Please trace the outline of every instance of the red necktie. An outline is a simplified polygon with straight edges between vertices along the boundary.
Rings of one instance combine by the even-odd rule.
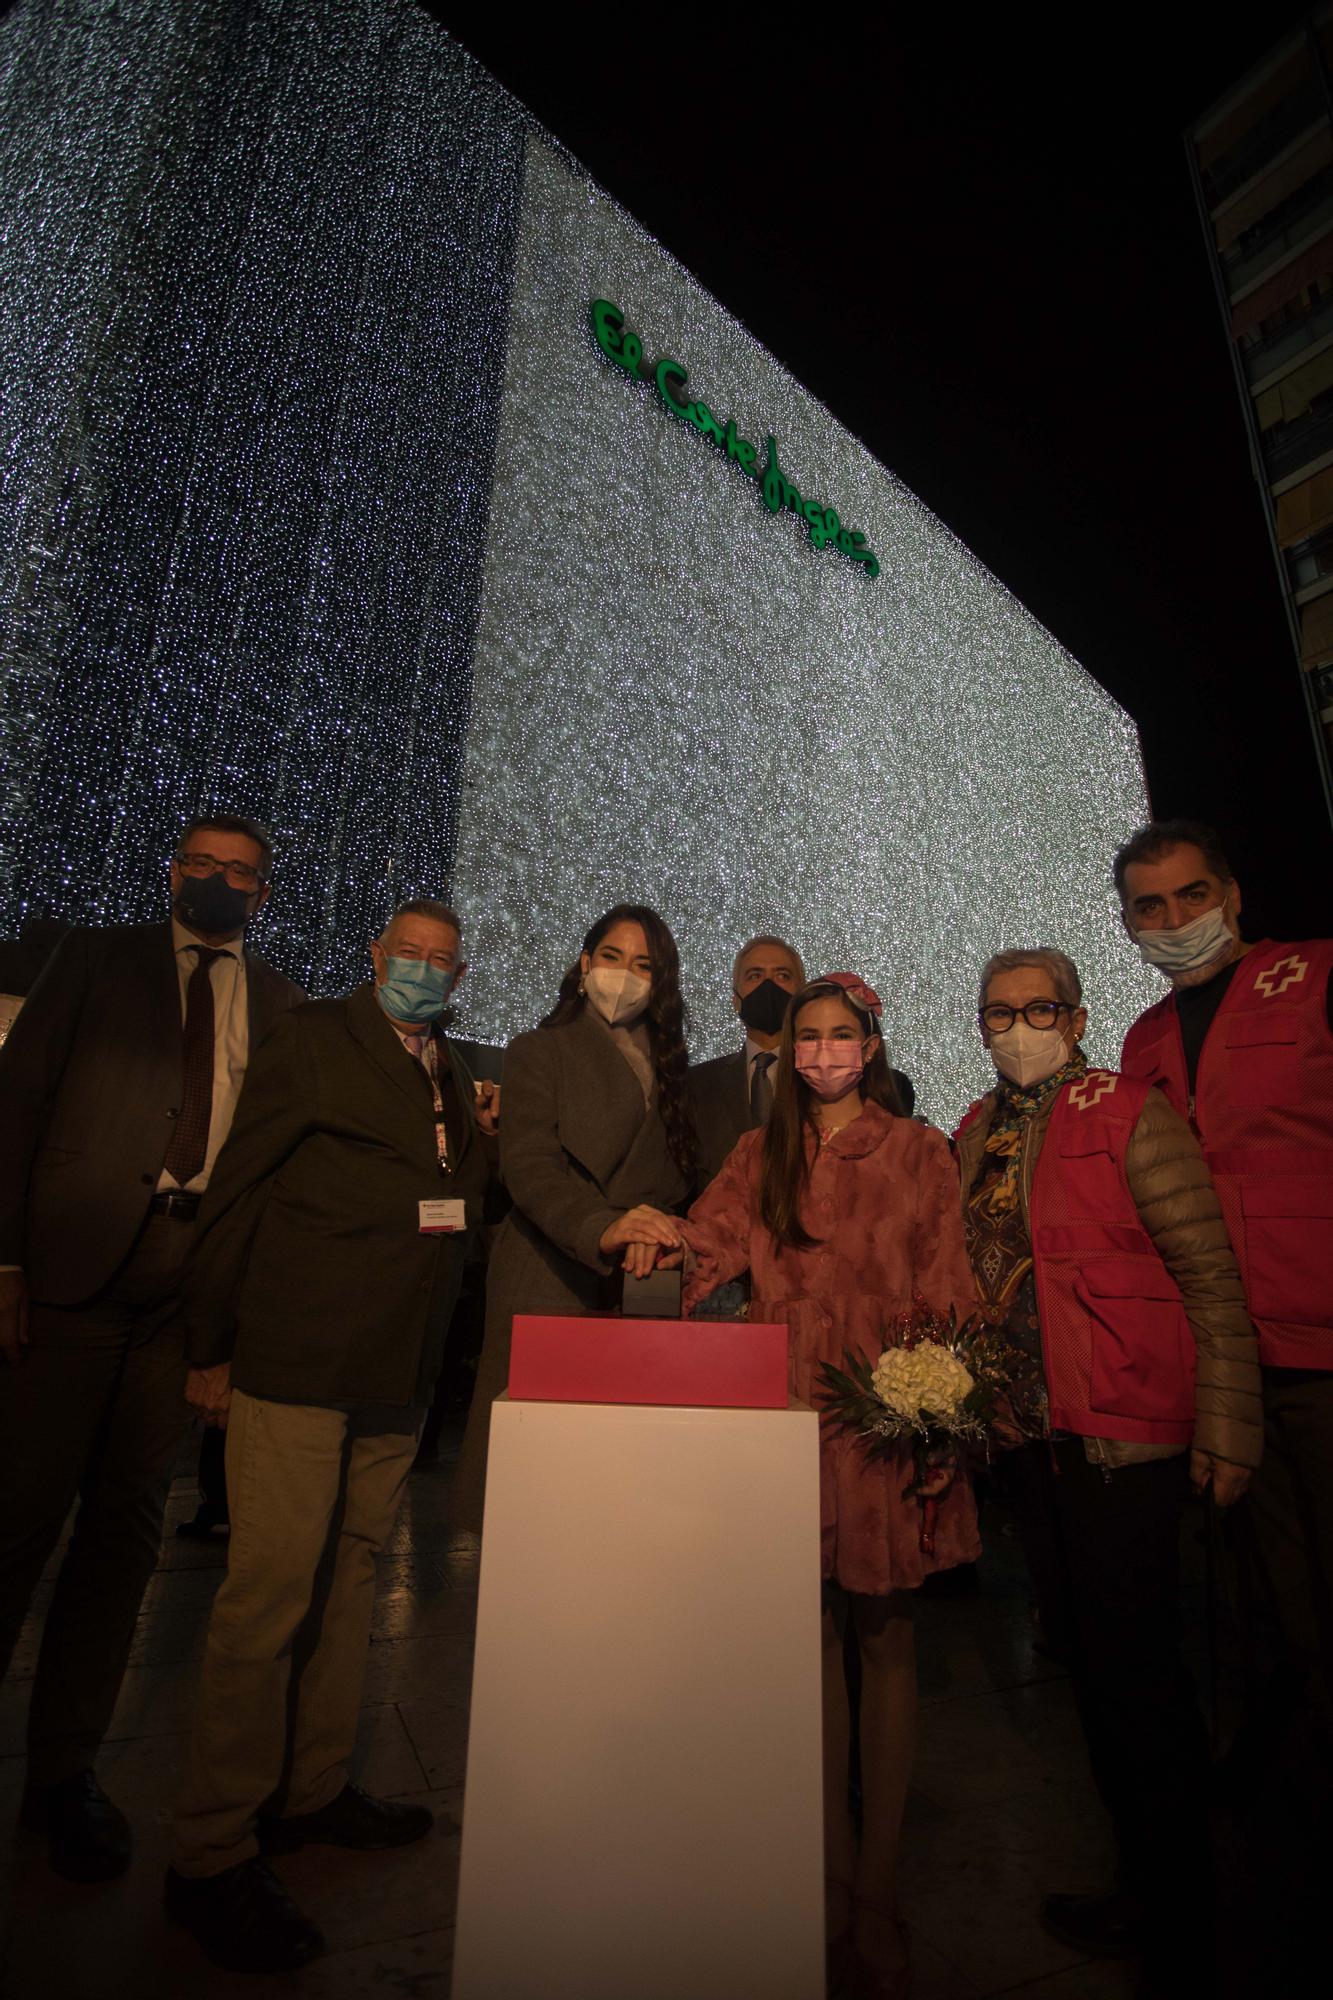
[[[163,1165],[183,1189],[200,1172],[206,1159],[213,1095],[215,1022],[211,969],[213,962],[226,953],[196,945],[197,962],[187,985],[183,1045],[183,1091],[180,1112]]]

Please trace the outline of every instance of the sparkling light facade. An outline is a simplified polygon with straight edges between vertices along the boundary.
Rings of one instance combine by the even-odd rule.
[[[1125,714],[938,521],[644,232],[536,136],[528,144],[457,867],[457,894],[472,915],[469,1021],[500,1039],[532,1023],[596,912],[623,896],[653,902],[676,930],[701,1054],[734,1044],[729,968],[737,944],[761,929],[791,938],[811,969],[857,968],[885,998],[891,1050],[934,1119],[953,1118],[987,1077],[971,1029],[977,972],[990,952],[1021,942],[1058,942],[1083,968],[1095,1019],[1089,1047],[1112,1058],[1124,1025],[1158,991],[1118,931],[1107,879],[1110,851],[1146,813],[1136,733]],[[653,358],[669,354],[689,370],[688,389],[754,440],[777,436],[786,473],[865,532],[882,565],[874,581],[830,551],[819,553],[791,514],[769,515],[752,481],[597,350],[589,330],[589,300],[615,300]]]
[[[1130,720],[944,527],[424,16],[396,0],[127,3],[114,14],[27,2],[0,29],[0,261],[7,295],[0,570],[1,925],[40,909],[106,922],[160,909],[162,835],[199,803],[255,812],[277,825],[283,858],[263,948],[321,991],[358,977],[365,938],[397,897],[451,890],[469,921],[461,1026],[493,1042],[533,1024],[592,917],[620,895],[654,902],[677,930],[700,1056],[730,1045],[729,965],[736,943],[757,929],[789,934],[813,968],[855,966],[885,994],[892,1053],[942,1123],[986,1080],[970,1029],[976,970],[990,951],[1022,941],[1060,943],[1084,968],[1101,1058],[1156,988],[1118,932],[1106,876],[1111,849],[1147,810]],[[787,475],[864,531],[882,566],[875,580],[762,506],[755,484],[597,351],[589,331],[590,300],[620,303],[651,353],[677,357],[695,394],[759,444],[776,435]]]
[[[28,0],[0,28],[0,266],[6,306],[0,449],[6,476],[0,571],[0,927],[35,909],[100,923],[158,914],[171,835],[197,806],[255,813],[279,833],[280,881],[256,935],[282,967],[315,990],[336,990],[360,975],[387,905],[441,885],[452,859],[526,114],[407,0],[288,5],[282,0],[131,0],[117,9]]]

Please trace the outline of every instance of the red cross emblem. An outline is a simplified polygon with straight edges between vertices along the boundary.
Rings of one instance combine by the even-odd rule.
[[[1309,962],[1294,953],[1263,970],[1255,979],[1255,988],[1266,997],[1273,997],[1282,993],[1290,986],[1300,983],[1304,978],[1309,968]]]
[[[1070,1105],[1080,1110],[1092,1108],[1116,1089],[1118,1078],[1115,1073],[1102,1071],[1090,1071],[1070,1087],[1069,1098]]]

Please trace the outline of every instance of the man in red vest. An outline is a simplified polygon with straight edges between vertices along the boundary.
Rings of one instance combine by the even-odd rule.
[[[1149,824],[1118,851],[1113,868],[1125,925],[1145,958],[1168,978],[1173,991],[1134,1022],[1123,1045],[1123,1073],[1155,1084],[1195,1127],[1218,1192],[1259,1340],[1265,1414],[1264,1457],[1249,1494],[1255,1535],[1288,1649],[1301,1670],[1325,1751],[1333,1752],[1333,1245],[1333,941],[1245,943],[1240,933],[1241,891],[1210,827],[1173,819]]]

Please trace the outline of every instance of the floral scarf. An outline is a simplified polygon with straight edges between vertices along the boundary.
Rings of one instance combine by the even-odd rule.
[[[1067,1062],[1040,1084],[1026,1090],[1001,1077],[995,1091],[995,1111],[977,1178],[965,1201],[965,1230],[981,1302],[986,1309],[1002,1316],[1009,1339],[1026,1352],[1040,1358],[1040,1337],[1036,1311],[1031,1243],[1022,1210],[1021,1175],[1025,1136],[1032,1119],[1048,1107],[1060,1088],[1086,1071],[1087,1063],[1081,1048],[1076,1047]]]

